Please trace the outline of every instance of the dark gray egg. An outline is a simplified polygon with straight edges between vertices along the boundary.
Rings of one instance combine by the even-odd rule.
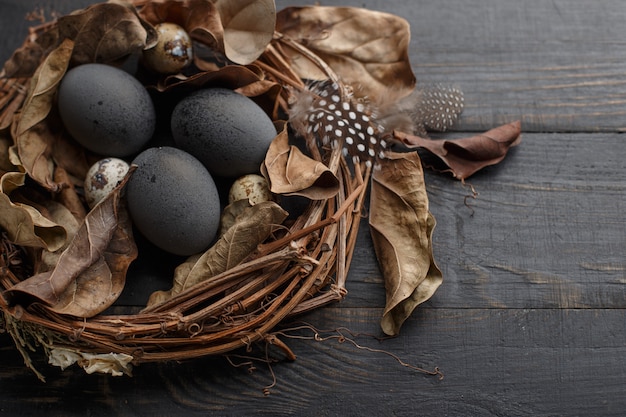
[[[153,135],[156,121],[155,109],[149,94],[141,83],[131,75],[120,69],[107,65],[94,63],[77,66],[66,73],[60,85],[58,93],[58,107],[61,118],[67,130],[74,139],[90,151],[106,156],[125,157],[139,152]]]
[[[164,250],[173,254],[187,256],[204,251],[215,238],[219,225],[221,207],[217,188],[212,177],[202,163],[188,153],[173,147],[147,148],[137,156],[132,163],[138,166],[127,183],[126,194],[128,207],[133,223],[142,235],[155,245]]]
[[[228,89],[220,88],[211,88],[194,92],[180,101],[172,112],[171,125],[172,133],[177,146],[195,156],[215,175],[226,177],[237,177],[258,172],[271,142],[277,133],[270,117],[251,99]]]

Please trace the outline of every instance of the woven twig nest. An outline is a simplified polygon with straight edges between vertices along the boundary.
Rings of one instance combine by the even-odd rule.
[[[362,172],[359,165],[349,166],[339,148],[319,148],[313,140],[309,158],[321,161],[336,178],[335,189],[330,197],[311,199],[305,210],[288,224],[276,225],[271,235],[240,263],[183,290],[164,301],[127,314],[112,314],[110,308],[88,318],[60,312],[44,300],[15,291],[16,286],[38,273],[36,261],[43,250],[42,245],[19,243],[9,231],[3,231],[0,261],[2,272],[0,281],[6,295],[0,298],[5,327],[29,364],[28,352],[42,346],[52,362],[63,367],[76,362],[89,372],[130,373],[130,365],[196,358],[201,356],[223,354],[261,342],[278,346],[291,358],[296,356],[271,332],[285,319],[342,298],[346,295],[345,283],[360,221],[369,168]],[[0,80],[0,123],[4,139],[15,145],[19,134],[19,119],[32,97],[35,81],[46,61],[63,42],[58,38],[59,20],[35,27],[5,69],[21,62],[22,66]],[[280,46],[279,36],[272,35],[263,56],[250,65],[238,65],[232,62],[211,64],[211,68],[197,68],[183,78],[170,77],[167,81],[183,83],[187,89],[202,88],[207,83],[188,81],[197,76],[210,78],[224,68],[244,71],[255,75],[261,99],[274,99],[268,112],[276,120],[283,118],[293,92],[304,88],[304,83],[293,73],[284,73],[285,57],[275,49]],[[44,185],[31,166],[25,167],[16,165],[2,170],[2,174],[27,172],[21,190],[30,188],[42,198],[56,201],[59,193],[68,188],[79,190],[75,193],[81,200],[80,184],[63,184],[72,180],[56,178]],[[170,2],[154,3],[185,11],[209,6],[210,2]],[[135,3],[136,9],[130,14],[120,10],[116,12],[144,23],[136,14],[152,2]],[[310,58],[337,84],[336,75],[318,58]],[[229,89],[240,81],[227,74],[210,84],[219,86],[221,78],[226,78]],[[172,86],[163,84],[165,76],[156,81],[154,89],[170,90]],[[115,23],[86,19],[91,26]],[[33,204],[33,208],[47,216],[44,205]],[[49,164],[55,164],[54,156],[47,154]],[[41,231],[32,225],[34,237]],[[23,53],[29,54],[29,58],[20,62]],[[196,30],[195,41],[203,40]],[[5,183],[3,192],[10,196]],[[19,154],[19,146],[13,146],[14,151]],[[14,203],[22,208],[27,203]]]
[[[136,0],[132,5],[117,1],[98,4],[33,28],[23,44],[6,63],[0,81],[0,226],[2,233],[0,256],[3,322],[30,367],[29,351],[43,347],[51,363],[64,367],[76,362],[89,372],[130,373],[131,365],[225,354],[260,342],[277,346],[291,359],[296,357],[278,335],[277,329],[286,319],[345,297],[347,277],[368,188],[371,192],[368,214],[373,243],[385,282],[387,298],[381,321],[382,332],[394,336],[417,305],[431,298],[443,279],[432,255],[432,233],[436,222],[428,207],[421,162],[416,152],[394,153],[391,142],[425,148],[441,158],[459,179],[503,158],[507,148],[519,142],[519,124],[457,142],[452,146],[420,137],[427,129],[443,131],[451,126],[462,110],[463,96],[458,89],[439,86],[418,90],[408,57],[409,28],[406,21],[397,16],[355,8],[329,7],[288,8],[276,14],[273,0],[215,2],[210,0]],[[129,265],[137,255],[124,192],[134,167],[101,202],[89,209],[82,191],[84,174],[91,163],[102,157],[81,147],[69,136],[58,115],[56,93],[67,69],[95,62],[122,67],[159,43],[155,25],[164,22],[179,23],[193,39],[194,64],[169,74],[157,74],[136,63],[135,77],[163,103],[207,86],[228,88],[253,99],[275,123],[278,133],[270,145],[260,169],[276,201],[262,207],[280,211],[283,198],[295,195],[307,199],[306,207],[288,218],[266,222],[267,233],[234,261],[229,257],[238,218],[226,206],[221,218],[236,218],[211,248],[186,260],[177,268],[171,291],[153,294],[146,306],[121,311],[113,305],[124,288]],[[199,265],[213,258],[230,259],[216,268]]]

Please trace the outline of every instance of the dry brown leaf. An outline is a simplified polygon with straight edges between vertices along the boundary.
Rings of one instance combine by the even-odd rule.
[[[390,89],[397,98],[408,95],[415,87],[415,79],[408,56],[408,46],[410,39],[410,27],[407,21],[398,16],[381,12],[349,7],[290,7],[279,12],[277,16],[277,31],[306,47],[328,64],[339,76],[344,83],[356,87],[354,92],[357,97],[382,97],[389,94]],[[294,49],[284,48],[290,57],[293,70],[303,79],[320,80],[329,78],[317,66]]]
[[[26,174],[21,172],[8,172],[0,180],[0,191],[8,198],[3,198],[0,204],[0,227],[8,231],[10,238],[18,236],[23,245],[42,249],[37,251],[41,255],[37,255],[33,267],[35,273],[48,271],[55,265],[59,255],[74,235],[80,226],[79,221],[66,205],[50,199],[45,195],[41,198],[31,185],[25,186]],[[31,221],[27,221],[29,216]]]
[[[82,221],[87,213],[84,204],[75,188],[73,183],[65,169],[57,166],[54,172],[54,181],[59,184],[61,184],[61,190],[55,197],[56,201],[60,202],[78,221]]]
[[[121,208],[118,211],[118,224],[102,256],[81,274],[65,291],[57,304],[50,308],[54,311],[61,314],[67,314],[79,317],[90,317],[103,311],[116,301],[124,288],[128,269],[130,265],[137,257],[137,249],[132,234],[132,226],[130,218],[126,210]]]
[[[45,56],[56,47],[58,46],[59,40],[58,28],[55,26],[49,30],[38,36],[29,36],[23,46],[15,50],[10,58],[4,64],[3,70],[0,73],[0,78],[11,78],[28,77],[32,76],[41,63]]]
[[[12,140],[8,137],[3,137],[1,132],[0,134],[0,176],[4,175],[7,172],[14,171],[15,168],[11,162],[9,154],[9,150],[12,145]]]
[[[20,161],[23,167],[30,176],[43,186],[51,190],[55,191],[59,188],[53,179],[53,162],[51,157],[56,139],[51,123],[48,117],[53,106],[54,95],[67,69],[73,48],[73,41],[66,39],[62,44],[48,55],[31,80],[29,93],[17,121],[13,126],[13,132]]]
[[[235,222],[220,238],[215,245],[200,256],[194,255],[176,269],[172,289],[168,291],[158,291],[152,294],[148,302],[148,306],[159,304],[200,282],[205,281],[237,265],[246,259],[257,247],[269,237],[273,230],[284,221],[288,214],[276,203],[270,201],[259,203],[244,210],[237,218]]]
[[[75,45],[71,63],[77,65],[94,62],[107,63],[114,62],[126,57],[132,53],[154,45],[158,36],[155,29],[140,18],[133,6],[126,2],[109,2],[95,4],[84,9],[76,11],[58,19],[59,39],[72,39]]]
[[[84,179],[90,167],[95,161],[101,157],[87,152],[83,147],[79,145],[66,134],[64,130],[55,134],[55,139],[51,154],[52,159],[55,165],[55,169],[63,169],[71,176],[78,179]],[[50,115],[48,119],[57,118],[56,113],[54,116]],[[63,187],[60,181],[55,180],[56,183]],[[53,119],[50,123],[56,123]],[[53,178],[54,180],[54,171]]]
[[[521,141],[521,122],[518,121],[502,125],[479,135],[459,139],[437,140],[428,139],[395,131],[393,136],[409,148],[422,148],[437,156],[448,166],[455,177],[461,180],[466,179],[484,167],[496,164],[503,160],[511,147],[518,145]]]
[[[122,189],[127,181],[123,180],[118,187],[89,213],[69,244],[59,257],[53,269],[30,277],[8,290],[10,296],[27,296],[41,302],[50,309],[56,312],[82,317],[91,317],[101,312],[113,303],[120,294],[125,282],[126,271],[130,263],[136,258],[137,250],[132,237],[130,220],[124,208],[120,203]]]
[[[82,223],[82,219],[79,221],[70,211],[67,207],[53,200],[43,201],[43,208],[48,219],[63,227],[67,235],[66,243],[57,250],[53,251],[42,249],[33,266],[33,274],[50,271],[57,263],[58,259],[66,248],[70,243],[72,239],[79,230]]]
[[[24,204],[13,203],[9,195],[15,190],[23,185],[25,180],[25,174],[20,172],[8,172],[1,177],[0,182],[0,227],[6,231],[10,241],[18,245],[29,247],[42,248],[52,251],[58,250],[65,245],[67,238],[67,232],[62,226],[46,218],[34,208]]]
[[[24,185],[26,179],[26,175],[22,172],[12,171],[4,174],[0,179],[0,192],[8,195],[20,187]]]
[[[127,2],[119,1],[98,3],[59,18],[58,23],[42,33],[35,33],[27,40],[23,46],[17,49],[6,63],[0,76],[7,77],[28,77],[32,76],[46,56],[66,39],[74,40],[75,44],[74,55],[71,62],[74,65],[92,62],[114,62],[129,55],[135,51],[154,45],[157,39],[157,34],[154,28],[141,19],[132,5]]]
[[[200,72],[189,76],[178,74],[169,76],[155,80],[155,84],[147,85],[147,88],[154,89],[159,92],[186,92],[203,88],[219,87],[231,89],[250,98],[264,110],[270,117],[274,116],[278,107],[278,103],[281,86],[275,82],[263,79],[264,75],[255,65],[244,66],[236,65],[230,65],[211,71]]]
[[[421,163],[416,153],[407,153],[401,154],[389,152],[387,158],[381,160],[381,169],[373,170],[370,206],[370,228],[375,250],[385,282],[386,296],[386,303],[381,323],[382,330],[389,335],[397,335],[403,323],[417,306],[430,298],[442,282],[442,274],[434,262],[432,243],[432,232],[435,226],[435,219],[429,211]]]
[[[313,200],[318,200],[331,198],[338,192],[339,184],[337,177],[322,163],[306,156],[296,147],[289,144],[288,132],[285,126],[269,146],[262,169],[263,175],[267,178],[270,185],[270,191],[275,194],[303,196]]]
[[[240,215],[246,210],[253,206],[248,199],[241,199],[234,202],[224,207],[220,216],[220,225],[218,235],[220,237],[226,233],[232,226],[236,224]]]
[[[187,0],[181,1],[167,0],[150,2],[145,5],[140,12],[141,16],[151,23],[156,24],[167,21],[178,24],[186,30],[193,39],[207,46],[214,52],[224,55],[232,62],[243,65],[251,63],[263,52],[273,37],[275,25],[275,6],[273,0]],[[197,67],[207,71],[215,69],[211,62],[203,59],[201,54],[194,54],[194,61]]]
[[[199,72],[188,76],[181,74],[171,75],[159,80],[153,85],[147,85],[148,88],[155,89],[160,92],[169,92],[179,88],[195,89],[211,87],[219,87],[240,90],[241,93],[251,98],[264,95],[277,96],[277,92],[272,90],[280,87],[276,83],[264,80],[264,74],[254,65],[245,66],[235,65],[227,65],[216,70]],[[272,101],[276,101],[275,97]]]
[[[218,11],[214,3],[209,0],[185,0],[183,1],[171,0],[165,1],[152,1],[147,3],[140,11],[140,15],[149,22],[154,25],[164,22],[174,23],[184,28],[193,39],[200,42],[213,50],[222,54],[224,53],[224,39],[223,28]],[[196,53],[194,56],[194,61],[198,67],[203,68],[210,64],[202,59],[200,55]]]
[[[156,42],[157,34],[154,28],[138,17],[135,9],[130,3],[122,1],[99,3],[58,18],[58,24],[54,25],[41,33],[35,32],[21,47],[17,49],[5,64],[0,77],[28,77],[32,76],[46,56],[66,39],[70,39],[75,42],[74,55],[71,62],[75,65],[91,62],[98,62],[109,63],[117,61],[136,51],[152,45]]]
[[[233,62],[243,65],[251,63],[259,57],[273,38],[276,22],[276,12],[274,0],[215,0],[224,29],[224,48],[226,56]]]
[[[54,99],[58,86],[66,72],[73,49],[72,41],[66,39],[60,46],[48,55],[31,80],[28,94],[23,107],[12,128],[20,164],[32,178],[49,190],[55,191],[59,190],[59,184],[54,179],[54,168],[55,164],[78,178],[82,178],[86,175],[89,165],[85,156],[85,150],[73,141],[65,137],[57,114],[52,111],[54,106]]]

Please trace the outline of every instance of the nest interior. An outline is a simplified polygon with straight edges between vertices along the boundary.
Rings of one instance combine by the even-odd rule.
[[[133,364],[147,362],[192,359],[200,356],[223,354],[261,341],[277,346],[290,358],[295,357],[288,347],[273,334],[273,330],[285,319],[343,298],[346,294],[345,284],[359,226],[369,171],[365,166],[348,164],[340,149],[311,149],[311,156],[323,162],[338,178],[338,192],[330,198],[311,200],[304,211],[287,226],[279,228],[240,264],[187,289],[164,302],[142,309],[119,314],[110,309],[92,317],[84,318],[55,312],[44,303],[25,297],[6,296],[7,291],[32,274],[32,261],[38,251],[14,244],[3,232],[0,259],[0,284],[5,291],[5,296],[0,297],[5,327],[29,363],[28,352],[36,346],[43,347],[49,355],[53,352],[78,356],[82,362],[98,356],[103,360]],[[0,80],[0,131],[7,140],[28,95],[32,77],[6,77]],[[285,105],[289,100],[290,88],[304,86],[299,78],[283,74],[273,63],[284,61],[278,52],[280,48],[269,48],[274,51],[273,60],[264,61],[261,69],[267,77],[285,86],[287,80],[291,86],[282,90],[280,101]],[[34,28],[24,44],[45,37],[57,24],[53,21]],[[27,180],[25,187],[30,187],[39,194],[50,195],[35,182]],[[337,77],[330,73],[329,78]]]

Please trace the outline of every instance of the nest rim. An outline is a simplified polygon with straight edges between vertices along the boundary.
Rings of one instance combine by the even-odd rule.
[[[91,318],[79,318],[56,313],[37,303],[26,306],[9,303],[4,294],[0,296],[1,320],[27,361],[27,347],[32,343],[43,346],[44,350],[65,349],[83,354],[107,355],[112,354],[128,355],[132,364],[185,360],[212,355],[220,355],[264,341],[280,348],[288,358],[296,358],[292,351],[272,333],[285,319],[342,299],[346,296],[346,279],[356,241],[370,169],[362,172],[359,165],[349,166],[338,148],[331,152],[327,164],[339,179],[340,188],[336,197],[312,201],[284,236],[264,243],[258,249],[256,255],[243,263],[184,291],[165,303],[135,313],[113,314],[106,311]],[[31,79],[24,78],[0,78],[0,131],[10,128],[14,114],[21,110]],[[15,274],[15,265],[22,265],[26,261],[25,248],[15,247],[3,232],[0,259],[0,286],[6,291],[24,278],[22,269]],[[56,20],[35,27],[24,42],[52,28]],[[276,77],[277,73],[263,64],[262,68],[269,77]],[[331,79],[337,81],[337,76],[319,60]],[[140,8],[147,0],[135,0],[134,4]],[[275,79],[284,84],[285,80]]]

